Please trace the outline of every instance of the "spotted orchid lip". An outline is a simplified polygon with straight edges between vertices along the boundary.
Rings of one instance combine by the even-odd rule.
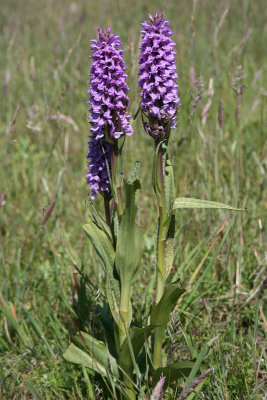
[[[142,42],[140,47],[141,51],[139,58],[139,77],[138,84],[141,88],[141,110],[157,120],[159,126],[165,127],[167,120],[171,128],[174,128],[176,124],[176,118],[180,101],[178,94],[177,78],[175,57],[176,53],[174,49],[175,43],[171,38],[172,32],[169,27],[170,23],[164,19],[162,14],[156,13],[154,17],[148,13],[149,22],[146,21],[141,24],[142,28],[141,32],[142,38]]]
[[[89,147],[89,152],[87,156],[89,160],[88,166],[89,170],[86,177],[91,190],[90,197],[94,200],[99,192],[110,192],[111,154],[110,144],[106,139],[106,132],[111,140],[116,140],[125,135],[129,136],[133,134],[133,129],[129,123],[130,117],[126,110],[129,104],[128,91],[129,89],[126,83],[127,76],[125,73],[126,68],[123,57],[122,45],[118,35],[111,33],[111,28],[108,28],[106,32],[100,28],[98,29],[99,39],[91,40],[91,53],[90,57],[92,61],[90,73],[89,101],[87,103],[90,107],[89,111],[91,124]]]

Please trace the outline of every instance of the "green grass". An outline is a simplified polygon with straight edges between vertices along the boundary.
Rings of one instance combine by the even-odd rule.
[[[186,210],[177,212],[176,254],[172,277],[180,277],[182,286],[189,289],[179,307],[180,313],[174,314],[164,346],[164,352],[172,361],[196,357],[207,342],[216,338],[206,351],[205,364],[214,370],[196,390],[195,399],[263,399],[266,388],[266,342],[267,322],[262,285],[266,275],[267,204],[266,85],[266,9],[264,1],[153,1],[111,0],[66,2],[47,0],[22,2],[6,0],[1,4],[0,25],[0,73],[2,85],[0,116],[0,196],[8,189],[0,210],[0,399],[90,399],[91,383],[97,399],[112,398],[101,378],[86,375],[82,369],[63,360],[62,356],[78,327],[102,338],[102,330],[93,313],[102,297],[101,284],[102,277],[97,260],[81,228],[87,220],[87,201],[88,189],[85,183],[88,126],[87,117],[88,59],[90,39],[96,37],[97,26],[110,27],[123,39],[128,69],[132,116],[138,107],[137,64],[140,23],[146,18],[147,12],[163,11],[166,19],[170,19],[176,45],[181,103],[178,129],[171,134],[170,153],[175,167],[177,194],[222,202],[247,208],[246,212],[237,215],[215,210],[196,211]],[[148,314],[151,303],[155,265],[154,242],[156,201],[151,192],[153,140],[143,131],[139,118],[134,124],[135,134],[127,140],[124,156],[126,172],[136,159],[140,160],[143,191],[139,198],[139,213],[145,235],[142,265],[137,277],[133,300],[136,325],[140,324]],[[166,399],[178,399],[186,381],[180,380],[166,394]],[[209,99],[209,83],[212,79],[214,93],[206,122],[202,124],[202,112]],[[237,98],[235,89],[246,83],[237,117]],[[223,106],[223,127],[219,127],[217,116],[220,99]],[[54,200],[56,204],[46,224],[42,227],[44,215]],[[198,84],[193,88],[190,79],[190,67],[194,72]],[[80,289],[78,296],[74,275],[78,278]]]

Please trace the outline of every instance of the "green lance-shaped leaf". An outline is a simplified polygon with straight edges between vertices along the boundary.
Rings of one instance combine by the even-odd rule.
[[[165,200],[166,214],[168,215],[172,210],[175,197],[175,192],[174,179],[173,168],[169,159],[167,151],[167,143],[164,143],[161,145],[165,147],[164,156],[164,166],[165,164],[164,173],[164,188]]]
[[[156,157],[159,158],[159,149],[163,160],[157,160],[157,171],[154,167],[154,174],[158,174],[156,181],[158,185],[162,185],[160,173],[161,165],[162,162],[164,185],[164,190],[161,194],[160,203],[161,207],[158,231],[157,245],[164,247],[164,265],[158,265],[158,273],[161,273],[164,281],[166,281],[172,267],[173,262],[174,246],[175,220],[175,215],[172,211],[175,195],[175,191],[173,169],[167,151],[168,141],[166,140],[160,143],[161,148],[158,147]],[[163,243],[159,242],[163,241]]]
[[[96,224],[98,228],[105,232],[111,241],[112,241],[112,234],[109,226],[108,225],[98,212],[95,207],[93,203],[93,201],[89,200],[89,210],[90,220],[91,220]]]
[[[121,280],[121,286],[125,283],[130,284],[135,274],[137,269],[140,265],[141,259],[142,233],[140,227],[134,223],[135,215],[130,210],[126,211],[124,215],[119,229],[116,252],[115,260],[115,264]],[[126,204],[126,210],[128,207]]]
[[[80,347],[84,347],[84,351],[85,350],[89,351],[92,356],[98,361],[104,365],[106,369],[110,370],[113,376],[118,377],[119,375],[116,359],[111,355],[107,347],[103,342],[98,340],[89,334],[81,331],[81,335],[76,335],[75,341]]]
[[[225,204],[212,201],[198,199],[190,198],[186,198],[180,197],[182,198],[176,198],[174,201],[172,211],[182,208],[182,209],[189,208],[202,209],[206,208],[213,209],[224,209],[236,211],[241,211],[245,209],[240,208],[236,208]]]
[[[119,281],[114,277],[114,268],[115,252],[113,248],[109,238],[105,232],[100,229],[92,220],[89,223],[83,226],[83,228],[100,258],[104,270],[106,274],[106,292],[109,305],[112,315],[115,321],[119,324],[119,320],[120,318],[119,313],[120,291]]]
[[[120,287],[119,282],[118,280],[114,278],[113,272],[109,271],[107,274],[106,288],[107,294],[108,303],[113,317],[117,324],[119,325],[120,323],[119,304],[120,300]],[[130,311],[131,313],[131,308]]]
[[[102,262],[103,269],[105,270],[109,267],[113,268],[114,264],[115,252],[107,234],[96,225],[97,224],[90,219],[89,223],[84,225],[83,228],[90,240],[93,246],[100,258]]]
[[[99,341],[87,333],[81,332],[82,337],[76,338],[76,340],[80,346],[84,348],[84,350],[72,343],[63,355],[64,359],[71,362],[82,365],[106,377],[109,371],[114,378],[119,378],[119,372],[116,360],[109,352],[107,348],[103,342]]]
[[[168,387],[171,383],[175,381],[179,378],[188,377],[190,374],[196,362],[192,361],[182,361],[180,362],[176,362],[169,365],[165,367],[161,367],[156,369],[153,374],[153,377],[152,386],[155,386],[160,379],[162,375],[167,378],[166,379],[164,383],[164,388]]]
[[[169,320],[170,314],[176,305],[179,298],[185,291],[185,290],[178,287],[177,284],[178,281],[175,281],[167,286],[164,291],[163,295],[158,304],[152,309],[151,316],[151,325],[159,325],[165,328]]]
[[[130,334],[130,338],[135,359],[136,361],[141,351],[146,340],[148,339],[152,332],[156,327],[156,325],[150,325],[144,328],[134,327]],[[118,363],[122,369],[127,375],[131,377],[133,372],[134,368],[129,349],[128,339],[126,338],[121,348],[118,359]]]
[[[165,282],[168,277],[171,271],[173,263],[174,253],[174,246],[175,226],[175,215],[173,214],[170,219],[170,223],[168,228],[167,235],[165,241]]]
[[[95,360],[93,360],[91,356],[72,343],[71,343],[66,352],[62,355],[65,360],[76,364],[83,365],[100,374],[100,375],[107,376],[107,372],[104,366],[100,363]]]
[[[122,302],[125,306],[125,310],[121,310],[122,312],[128,310],[129,306],[130,292],[130,285],[137,269],[140,265],[141,259],[141,254],[142,236],[140,227],[136,225],[135,221],[137,212],[137,208],[135,202],[135,198],[136,190],[141,188],[138,176],[139,163],[136,163],[130,175],[129,180],[125,184],[125,209],[120,224],[117,239],[115,262],[116,269],[119,275],[121,284],[121,292],[125,298],[124,298]],[[127,315],[125,322],[129,325],[129,315]]]
[[[154,355],[153,361],[155,368],[159,367],[159,361],[161,357],[161,349],[165,331],[169,318],[170,314],[176,305],[179,298],[185,291],[185,290],[177,287],[177,281],[167,286],[160,300],[152,310],[151,315],[151,325],[159,325],[155,330]]]

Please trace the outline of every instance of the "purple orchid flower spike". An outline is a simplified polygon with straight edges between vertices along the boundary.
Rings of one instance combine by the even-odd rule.
[[[176,124],[176,115],[178,110],[179,102],[177,80],[178,76],[176,72],[175,57],[176,53],[174,50],[175,42],[169,37],[173,34],[169,27],[169,21],[164,20],[162,14],[156,13],[154,17],[148,13],[149,22],[146,21],[141,24],[143,28],[141,31],[142,36],[141,53],[139,57],[139,79],[138,84],[141,88],[141,109],[144,116],[147,112],[148,121],[143,121],[144,127],[149,134],[153,137],[164,137],[169,135],[170,128],[174,128]]]
[[[87,156],[89,160],[89,171],[86,177],[91,190],[90,197],[95,200],[98,192],[104,193],[110,197],[111,195],[110,179],[111,175],[111,144],[124,135],[130,135],[134,132],[129,122],[130,116],[127,112],[127,108],[129,104],[129,99],[127,95],[129,89],[126,83],[127,76],[124,72],[126,69],[124,62],[123,55],[122,44],[117,35],[111,33],[111,28],[108,28],[106,32],[98,28],[99,39],[91,41],[92,62],[90,74],[90,87],[88,92],[90,96],[88,103],[90,107],[91,132],[89,144],[89,152]]]

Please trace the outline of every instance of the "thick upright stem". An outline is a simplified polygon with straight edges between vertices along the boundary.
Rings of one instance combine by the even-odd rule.
[[[160,206],[159,211],[159,226],[158,237],[157,260],[157,281],[156,292],[155,303],[158,304],[164,292],[165,272],[165,241],[162,237],[163,230],[163,226],[165,219],[165,215],[164,208]],[[164,334],[161,327],[155,328],[154,337],[153,360],[154,370],[162,366],[162,346]]]
[[[121,320],[120,329],[120,345],[121,347],[123,343],[126,338],[126,333],[129,311],[130,293],[130,289],[129,285],[122,285],[121,288],[120,309],[120,316]]]
[[[157,252],[157,279],[156,288],[155,303],[158,304],[164,292],[164,284],[166,276],[165,265],[165,240],[163,236],[164,230],[164,224],[166,220],[166,212],[164,184],[164,171],[162,150],[162,146],[161,146],[158,153],[157,168],[157,179],[160,184],[161,192],[160,199],[158,199],[159,213],[158,237]],[[153,360],[154,368],[158,368],[162,366],[162,345],[164,333],[160,327],[156,329],[155,328],[154,339]]]
[[[161,193],[158,199],[159,215],[158,235],[157,254],[157,283],[155,300],[156,304],[159,302],[164,290],[165,272],[165,241],[163,238],[163,231],[164,225],[166,218],[165,195],[164,184],[164,171],[162,149],[162,144],[159,149],[157,163],[157,179],[160,185]]]
[[[164,211],[163,207],[159,207],[159,225],[158,236],[157,257],[157,280],[156,293],[155,300],[156,304],[159,302],[162,296],[164,289],[165,267],[164,263],[165,253],[165,242],[162,237],[164,221],[165,220],[164,215]]]
[[[162,142],[161,144],[158,152],[157,167],[157,179],[159,180],[161,189],[161,198],[159,202],[162,207],[165,207],[165,198],[164,179],[164,172],[163,159],[163,155]]]
[[[121,286],[120,312],[120,320],[119,335],[120,349],[127,337],[127,325],[129,312],[130,294],[130,286],[125,284]],[[127,388],[125,389],[128,396],[131,400],[135,400],[137,398],[133,389],[133,385],[131,380],[128,376],[124,375],[123,376],[123,380]]]
[[[158,368],[162,367],[162,346],[164,337],[165,329],[163,329],[160,327],[156,329],[155,328],[154,339],[153,359],[153,365],[155,370]]]

